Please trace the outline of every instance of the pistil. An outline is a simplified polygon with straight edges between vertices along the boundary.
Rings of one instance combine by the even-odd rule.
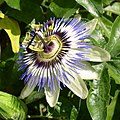
[[[39,31],[34,32],[36,33],[36,34],[40,39],[43,44],[45,49],[48,51],[48,46],[45,41],[44,38],[43,34]]]

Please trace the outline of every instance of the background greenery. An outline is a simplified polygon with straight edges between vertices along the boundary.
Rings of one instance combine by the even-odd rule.
[[[120,4],[119,0],[0,0],[0,56],[0,115],[1,119],[5,119],[22,120],[26,119],[37,120],[35,119],[46,120],[50,119],[57,120],[116,120],[120,120],[120,83],[120,15]],[[44,95],[34,90],[30,96],[23,100],[20,100],[19,97],[21,91],[24,86],[24,81],[20,81],[19,79],[23,71],[17,71],[18,67],[16,60],[18,56],[17,52],[19,51],[19,43],[21,43],[25,36],[26,30],[27,32],[32,21],[41,22],[45,21],[51,17],[61,18],[62,16],[67,17],[78,17],[85,21],[89,21],[94,26],[92,34],[92,40],[95,45],[103,48],[110,52],[111,56],[111,61],[104,63],[91,63],[95,69],[99,72],[100,80],[96,80],[88,81],[86,83],[89,89],[89,94],[87,100],[81,100],[66,88],[63,88],[60,95],[59,102],[54,108],[50,108],[46,102]],[[96,21],[95,24],[90,21]]]

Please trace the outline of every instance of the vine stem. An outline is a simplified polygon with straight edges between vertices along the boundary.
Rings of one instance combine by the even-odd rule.
[[[52,119],[54,117],[50,116],[46,116],[36,115],[28,115],[27,118],[47,118]]]
[[[28,115],[27,117],[28,119],[31,118],[29,119],[34,118],[42,118],[53,119],[54,118],[56,120],[60,120],[60,118],[65,118],[65,116],[61,116],[57,117],[53,116],[55,117],[50,116],[46,116],[36,115]]]

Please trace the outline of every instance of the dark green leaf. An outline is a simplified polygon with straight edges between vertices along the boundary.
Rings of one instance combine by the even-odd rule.
[[[73,15],[77,10],[78,9],[77,4],[74,0],[65,0],[67,1],[63,0],[53,0],[53,3],[52,1],[49,7],[52,12],[57,16],[55,17],[69,17]]]
[[[19,94],[21,89],[22,89],[23,85],[23,81],[19,80],[19,79],[21,75],[21,71],[18,72],[17,69],[18,71],[18,65],[17,63],[16,65],[14,60],[8,60],[7,58],[7,60],[0,63],[0,89],[6,91],[6,92],[15,93],[13,94],[17,95]],[[8,49],[5,49],[6,52],[8,52],[7,54],[3,53],[4,54],[6,54],[4,56],[8,54],[11,54],[12,51],[10,52],[7,51],[10,51],[10,49],[6,50]],[[9,57],[11,57],[10,55]],[[13,59],[12,57],[11,59]],[[3,58],[3,55],[2,56]]]
[[[112,29],[110,39],[107,45],[106,49],[110,52],[112,57],[115,57],[119,55],[120,53],[120,16],[118,16],[115,21],[112,27]]]
[[[0,0],[0,6],[4,1],[5,0]]]
[[[93,15],[96,17],[99,17],[101,15],[99,14],[103,12],[102,4],[101,0],[96,0],[98,1],[92,0],[76,0],[76,2],[77,2],[81,5],[88,11]]]
[[[56,116],[60,116],[65,120],[76,120],[78,115],[78,111],[75,105],[74,104],[74,100],[72,103],[70,99],[64,97],[60,97],[60,102],[62,102],[58,104],[55,106],[55,110],[59,113],[56,114]],[[79,102],[77,100],[76,98],[76,102]]]
[[[16,19],[20,21],[22,21],[28,24],[29,23],[34,19],[37,21],[35,22],[42,21],[43,20],[45,15],[43,15],[41,7],[40,8],[39,4],[37,4],[33,1],[23,0],[19,1],[21,2],[21,10],[20,11],[18,10],[12,9],[9,7],[3,8],[7,11],[7,15],[11,16]]]
[[[115,96],[113,97],[111,102],[109,106],[107,106],[107,116],[106,120],[114,120],[112,119],[113,117],[113,116],[116,104],[119,92],[120,92],[120,90],[116,90],[115,92]]]
[[[26,106],[21,100],[14,96],[6,93],[5,92],[1,92],[0,90],[0,114],[6,119],[21,120],[25,120],[26,116],[27,109]]]
[[[107,107],[109,100],[109,98],[110,84],[108,72],[106,68],[105,69],[104,64],[99,64],[101,65],[98,65],[95,67],[98,71],[100,78],[100,80],[93,80],[93,83],[92,81],[89,93],[87,100],[87,106],[91,116],[93,120],[106,120],[107,112]]]
[[[15,9],[20,10],[20,0],[5,0],[5,1],[10,7]]]

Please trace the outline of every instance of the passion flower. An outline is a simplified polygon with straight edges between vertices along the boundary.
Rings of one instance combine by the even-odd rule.
[[[18,70],[24,69],[25,71],[23,75],[22,75],[20,79],[24,80],[26,84],[25,88],[22,90],[21,94],[21,98],[25,98],[26,97],[33,91],[36,86],[38,86],[38,91],[44,90],[45,95],[47,101],[51,107],[55,106],[56,102],[57,103],[61,87],[61,83],[65,86],[66,86],[75,94],[79,97],[83,99],[87,98],[88,92],[88,91],[83,79],[97,79],[98,75],[95,71],[87,61],[94,61],[99,62],[106,61],[110,59],[110,56],[108,52],[98,47],[93,46],[91,42],[86,42],[86,40],[90,37],[89,33],[90,29],[87,29],[87,24],[83,22],[80,22],[78,18],[70,19],[71,18],[66,19],[62,18],[63,19],[59,19],[51,18],[50,20],[45,22],[41,25],[42,24],[38,24],[32,25],[33,30],[31,32],[27,32],[24,40],[22,44],[23,53],[22,51],[21,53],[18,62],[21,66]]]

